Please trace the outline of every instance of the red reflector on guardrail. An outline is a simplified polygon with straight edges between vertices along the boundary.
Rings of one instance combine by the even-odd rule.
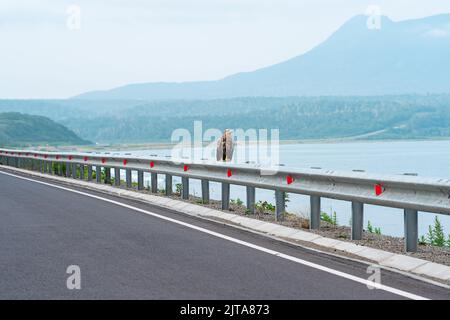
[[[231,177],[232,176],[232,172],[231,169],[228,169],[227,172],[227,177]]]
[[[106,163],[106,159],[105,158],[101,158],[103,159],[101,160],[103,164]]]
[[[184,171],[188,171],[189,170],[189,166],[188,165],[184,165],[183,169]]]
[[[128,161],[125,159],[123,161],[123,165],[126,166]]]
[[[69,155],[68,158],[68,160],[72,160],[73,158],[73,156]]]
[[[56,155],[56,158],[57,160],[61,158],[60,157],[59,155]]]
[[[375,195],[378,196],[382,194],[385,190],[385,188],[380,184],[376,184],[374,187]]]
[[[150,167],[153,168],[155,164],[154,163],[152,160],[150,163]]]
[[[86,155],[84,158],[85,163],[87,160],[88,162],[88,157]]]
[[[44,158],[47,159],[48,155],[44,155]]]
[[[294,178],[292,176],[288,175],[286,178],[286,181],[288,185],[292,184],[294,182]]]
[[[37,157],[37,154],[34,154],[34,157]]]

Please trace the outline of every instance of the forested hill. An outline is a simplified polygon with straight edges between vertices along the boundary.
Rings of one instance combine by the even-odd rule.
[[[280,129],[280,138],[296,140],[319,139],[450,139],[450,95],[408,95],[406,96],[334,97],[241,98],[210,100],[199,100],[141,101],[137,100],[123,101],[53,100],[0,100],[0,112],[13,110],[47,117],[64,125],[85,139],[100,143],[121,143],[170,141],[173,130],[181,127],[193,131],[193,121],[202,120],[204,130],[210,128],[225,129],[276,128]]]
[[[28,115],[15,112],[9,112],[5,113],[0,113],[0,146],[5,147],[18,147],[42,145],[83,145],[90,144],[90,142],[82,139],[75,134],[75,133],[64,126],[53,121],[48,118],[42,116]]]

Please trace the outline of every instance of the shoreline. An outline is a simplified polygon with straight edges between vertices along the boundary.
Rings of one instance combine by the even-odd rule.
[[[53,146],[32,146],[22,147],[12,146],[10,147],[4,146],[5,148],[16,149],[22,149],[48,151],[86,151],[90,152],[95,151],[102,151],[106,149],[113,151],[135,151],[153,149],[158,150],[171,148],[179,144],[179,142],[173,142],[159,142],[125,143],[89,145],[75,145]],[[374,139],[350,139],[346,138],[330,139],[322,139],[300,140],[291,139],[279,141],[279,145],[297,145],[319,144],[324,145],[329,144],[374,143],[418,142],[435,142],[450,141],[450,137],[442,137],[444,138],[416,139],[382,139],[378,140]],[[246,141],[247,144],[254,145],[258,143],[257,141]],[[213,142],[204,142],[202,146],[207,146]],[[191,145],[187,144],[185,145],[188,147]]]
[[[404,142],[429,142],[450,141],[450,137],[446,138],[420,139],[389,139],[377,140],[353,139],[353,140],[344,138],[336,139],[325,139],[303,140],[280,140],[278,145],[291,145],[300,144],[304,145],[311,144],[319,144],[364,143],[381,143]],[[98,150],[111,149],[116,151],[125,150],[143,150],[151,148],[154,149],[165,149],[173,147],[179,144],[179,142],[174,143],[168,142],[150,142],[146,143],[126,143],[110,144],[91,146],[73,146],[73,148],[87,150]],[[246,143],[253,145],[257,144],[257,141],[247,141]],[[210,142],[206,142],[202,144],[204,147],[212,143]],[[72,148],[72,147],[63,147],[58,149]]]

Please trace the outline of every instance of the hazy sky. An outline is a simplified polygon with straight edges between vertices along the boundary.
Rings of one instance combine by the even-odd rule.
[[[309,0],[125,0],[81,0],[77,1],[49,0],[0,0],[0,98],[65,98],[85,91],[111,88],[125,84],[141,82],[209,80],[218,79],[237,72],[250,71],[282,61],[307,51],[325,39],[352,16],[365,13],[369,5],[378,5],[383,13],[396,21],[450,12],[450,0]],[[77,8],[81,9],[78,21]]]

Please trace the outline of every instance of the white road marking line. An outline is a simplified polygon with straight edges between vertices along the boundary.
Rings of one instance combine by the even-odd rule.
[[[216,232],[171,218],[152,212],[129,205],[116,201],[65,187],[29,178],[23,177],[22,176],[0,171],[0,173],[6,175],[25,180],[37,183],[59,189],[71,192],[85,196],[117,205],[135,211],[142,213],[196,230],[231,242],[235,243],[272,255],[294,262],[353,281],[379,289],[407,298],[415,300],[428,300],[430,299],[391,287],[377,283],[349,274],[320,265],[273,250],[269,249]]]

